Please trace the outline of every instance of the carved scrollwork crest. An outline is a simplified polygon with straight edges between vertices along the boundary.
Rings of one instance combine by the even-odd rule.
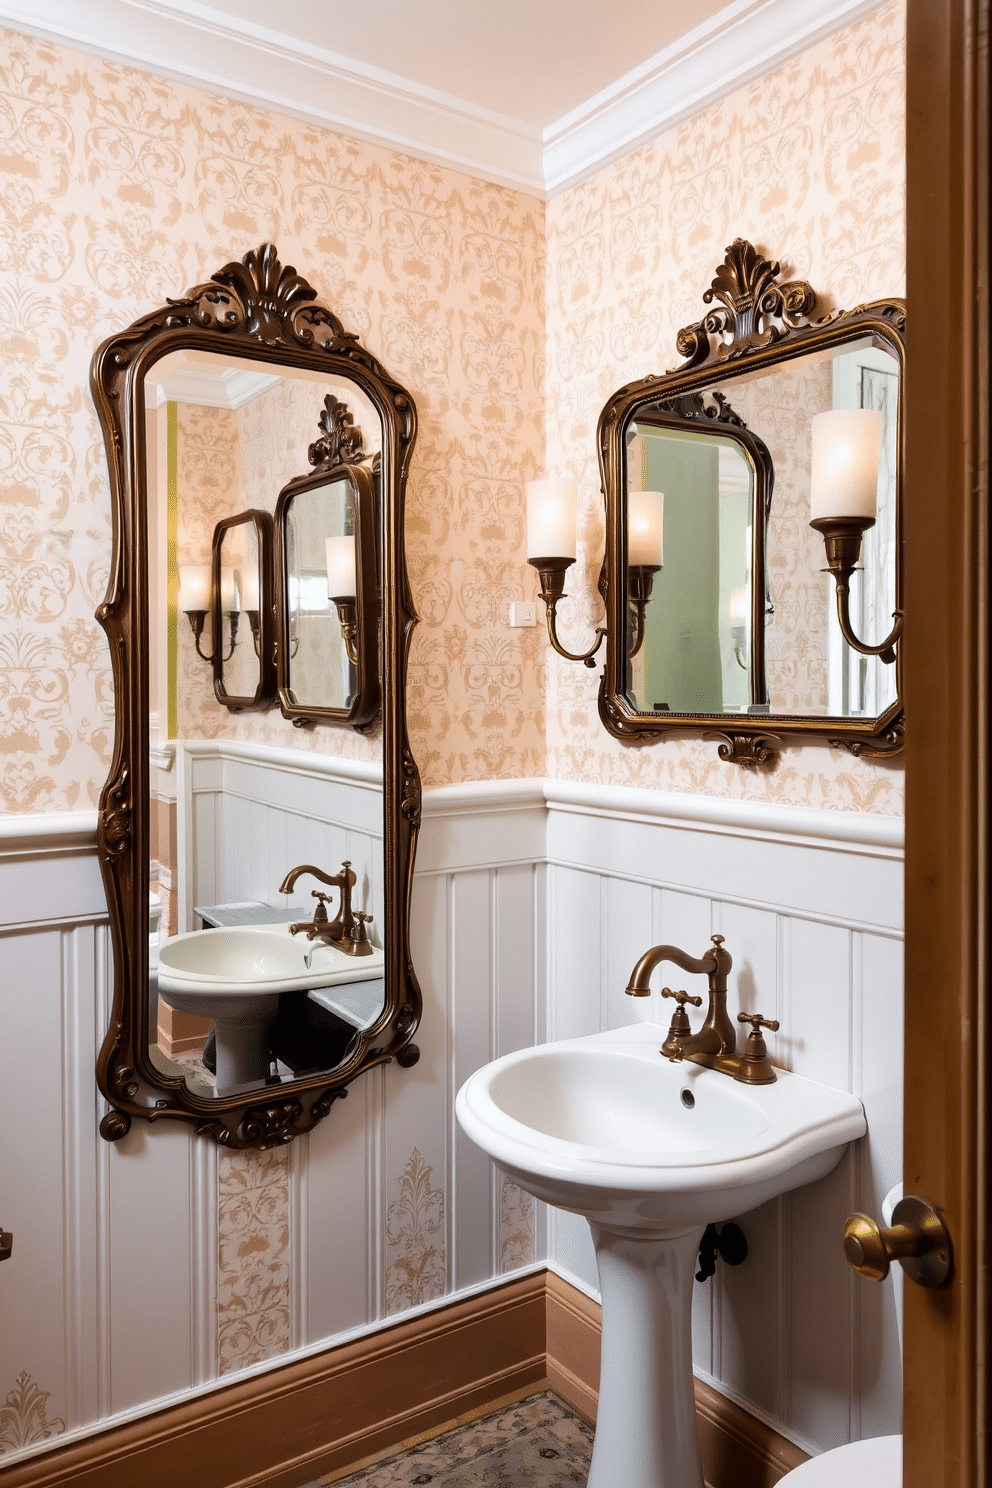
[[[765,257],[747,240],[739,237],[727,247],[725,261],[718,267],[710,287],[703,295],[704,304],[720,301],[720,307],[710,311],[698,322],[682,328],[676,339],[677,350],[686,358],[685,367],[738,357],[782,338],[788,329],[797,329],[808,320],[816,306],[816,294],[806,281],[798,280],[779,284],[780,264]]]
[[[354,424],[351,412],[347,405],[332,394],[327,394],[324,399],[324,407],[318,422],[323,432],[322,436],[308,447],[308,460],[311,465],[332,467],[337,465],[360,463],[365,457],[361,429]]]

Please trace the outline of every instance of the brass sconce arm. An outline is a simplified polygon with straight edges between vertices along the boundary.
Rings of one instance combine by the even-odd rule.
[[[357,667],[359,660],[357,639],[359,626],[357,600],[353,597],[336,598],[331,595],[331,601],[336,607],[342,633],[342,637],[348,659],[351,665]]]
[[[574,562],[574,558],[564,557],[547,558],[528,558],[529,563],[538,570],[541,585],[540,596],[546,607],[549,640],[554,650],[566,660],[582,663],[590,668],[594,666],[594,658],[607,632],[603,627],[596,627],[594,642],[588,650],[582,653],[571,653],[560,642],[557,635],[556,616],[556,607],[559,600],[564,597],[564,581],[567,570]]]
[[[867,656],[878,656],[884,664],[893,664],[896,659],[895,647],[903,633],[904,618],[901,609],[894,612],[894,625],[888,637],[876,646],[866,644],[855,635],[851,625],[849,609],[850,593],[850,576],[857,568],[861,555],[863,534],[875,524],[873,517],[831,517],[813,519],[809,524],[823,535],[827,567],[824,571],[833,574],[836,587],[838,622],[845,641],[856,651]]]
[[[634,629],[628,651],[630,657],[637,655],[643,644],[645,632],[645,611],[652,594],[655,574],[661,571],[662,565],[632,564],[627,567],[627,596],[634,623]]]
[[[213,664],[214,653],[206,654],[202,649],[200,642],[204,630],[207,611],[203,610],[185,611],[193,633],[196,652],[207,664]],[[239,612],[233,611],[228,614],[230,630],[230,648],[223,660],[227,662],[232,658],[236,644],[239,625]],[[255,616],[252,628],[256,641],[256,655],[257,653],[257,627],[258,623],[257,612],[253,612]]]

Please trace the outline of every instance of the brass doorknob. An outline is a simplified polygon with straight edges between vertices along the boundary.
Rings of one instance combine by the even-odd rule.
[[[859,1213],[849,1216],[844,1226],[843,1241],[845,1257],[854,1270],[868,1280],[881,1281],[888,1275],[891,1261],[898,1260],[911,1280],[924,1287],[939,1288],[949,1280],[952,1264],[952,1249],[950,1237],[942,1218],[933,1206],[915,1197],[904,1197],[894,1208],[891,1227],[882,1228],[869,1216]]]

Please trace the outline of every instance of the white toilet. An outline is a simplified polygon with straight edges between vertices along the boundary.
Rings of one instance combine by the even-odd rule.
[[[902,1488],[902,1435],[894,1435],[867,1439],[839,1447],[815,1457],[786,1475],[780,1481],[780,1488],[840,1488]],[[899,1338],[902,1343],[903,1268],[896,1262],[891,1270]],[[902,1197],[903,1188],[901,1183],[887,1193],[882,1206],[883,1223],[891,1226],[893,1210]]]

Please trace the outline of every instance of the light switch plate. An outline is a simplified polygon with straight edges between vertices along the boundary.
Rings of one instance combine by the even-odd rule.
[[[509,623],[511,627],[530,627],[536,625],[536,602],[512,602],[509,607]]]

